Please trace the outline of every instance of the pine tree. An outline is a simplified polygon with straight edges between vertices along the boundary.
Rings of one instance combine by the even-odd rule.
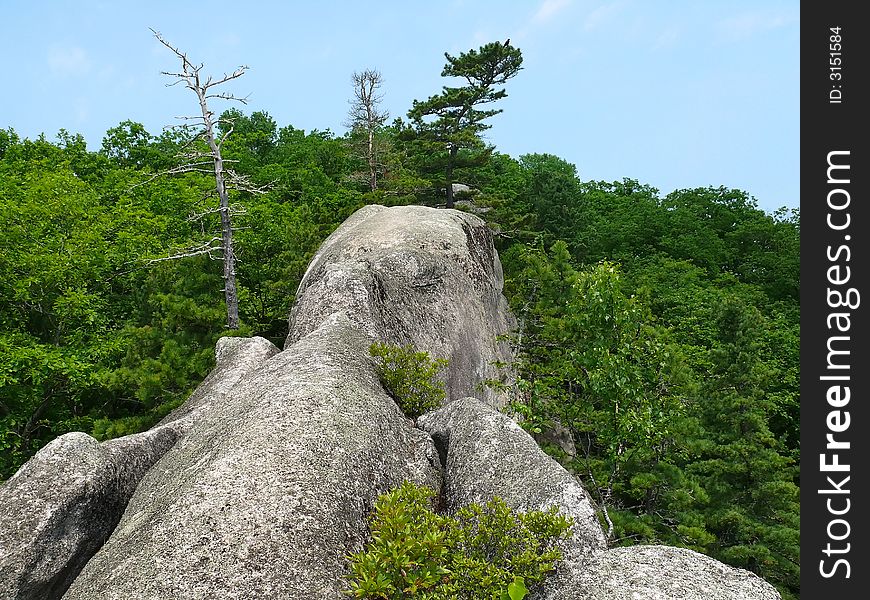
[[[480,108],[508,96],[505,89],[497,89],[521,70],[522,52],[508,43],[492,42],[476,50],[471,50],[454,57],[445,52],[447,63],[440,74],[445,77],[457,77],[465,80],[467,85],[460,87],[444,86],[442,92],[424,101],[415,101],[407,116],[412,120],[418,140],[427,145],[437,167],[443,169],[448,209],[454,206],[453,192],[454,172],[457,167],[485,160],[489,151],[479,137],[480,133],[491,127],[485,120],[500,113],[503,109],[486,109]],[[464,157],[460,153],[463,149],[468,151]]]
[[[784,599],[796,597],[799,574],[799,490],[795,484],[796,466],[787,455],[782,443],[771,433],[768,422],[773,406],[767,390],[776,379],[777,373],[762,360],[760,339],[764,326],[763,317],[757,309],[732,298],[721,306],[717,322],[719,340],[710,353],[712,365],[710,376],[701,388],[701,400],[697,403],[701,434],[693,443],[698,459],[687,468],[698,477],[710,498],[710,503],[702,509],[708,531],[717,537],[708,550],[711,555],[730,564],[751,570],[778,586]]]

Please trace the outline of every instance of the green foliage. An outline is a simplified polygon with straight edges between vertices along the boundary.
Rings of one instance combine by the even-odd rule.
[[[266,112],[228,112],[235,129],[221,149],[234,170],[257,185],[272,184],[267,194],[238,193],[232,198],[248,210],[234,217],[242,334],[260,334],[281,345],[297,286],[320,243],[352,212],[366,203],[393,205],[430,202],[449,179],[471,184],[493,230],[505,274],[505,291],[520,322],[514,405],[533,432],[560,420],[574,436],[577,458],[558,457],[578,474],[603,508],[602,518],[615,544],[664,543],[692,548],[767,577],[788,600],[797,597],[799,418],[799,214],[794,210],[765,214],[745,192],[722,187],[678,190],[663,197],[655,188],[629,178],[612,182],[581,181],[576,167],[549,153],[508,157],[482,141],[506,81],[522,66],[520,50],[497,43],[448,59],[443,75],[462,82],[410,108],[408,123],[399,119],[377,131],[382,170],[375,193],[353,176],[364,167],[346,136],[279,125]],[[154,136],[129,119],[106,132],[100,152],[89,152],[82,137],[62,130],[55,139],[24,140],[9,128],[0,132],[0,479],[6,478],[48,441],[68,431],[86,431],[103,440],[148,428],[184,400],[214,365],[213,346],[224,330],[222,307],[215,302],[223,286],[220,263],[203,258],[146,265],[146,259],[165,257],[168,250],[189,247],[203,234],[187,217],[202,210],[202,197],[215,183],[196,172],[139,185],[170,165],[190,134],[182,129]],[[404,356],[383,352],[377,359],[404,390],[391,394],[411,399],[402,409],[413,416],[440,404],[444,391],[436,376],[442,364],[407,348]],[[507,577],[487,597],[522,593],[520,584]]]
[[[102,142],[101,154],[106,157],[119,167],[137,170],[145,170],[158,171],[169,168],[174,160],[174,153],[178,151],[182,142],[180,132],[167,132],[157,139],[147,131],[142,124],[127,120],[108,130]]]
[[[507,293],[520,320],[515,406],[529,429],[539,432],[555,419],[570,428],[578,456],[566,465],[578,473],[603,509],[602,518],[615,544],[662,543],[688,547],[759,574],[778,587],[784,598],[797,598],[799,521],[797,461],[799,457],[798,312],[787,296],[770,300],[782,288],[722,271],[718,262],[734,255],[718,242],[671,232],[671,239],[694,240],[695,248],[721,248],[696,263],[675,250],[661,251],[662,240],[653,224],[648,256],[625,254],[618,244],[610,249],[626,259],[621,268],[606,261],[575,269],[566,243],[555,243],[548,254],[518,243],[502,253]],[[742,207],[727,228],[738,232],[758,213],[726,195],[724,211]],[[646,202],[650,224],[658,205],[650,189],[632,190],[635,204]],[[621,217],[607,225],[611,233],[624,226],[637,233],[631,220]],[[643,238],[635,233],[614,236],[617,244],[634,243]],[[585,248],[594,248],[599,242],[586,236]],[[631,182],[613,187],[625,195]]]
[[[521,577],[515,576],[513,581],[508,586],[507,591],[501,593],[500,600],[522,600],[528,594],[528,590],[525,585],[525,580]]]
[[[129,191],[137,179],[129,165],[117,166],[104,156],[87,152],[79,138],[62,132],[60,145],[16,139],[7,146],[0,164],[0,277],[0,324],[3,330],[0,387],[0,479],[7,477],[46,442],[68,431],[92,431],[101,420],[124,422],[124,427],[104,427],[100,435],[127,434],[153,423],[165,409],[188,395],[213,365],[213,345],[222,328],[202,299],[220,289],[220,275],[207,260],[182,266],[163,263],[148,269],[143,259],[160,248],[181,241],[190,230],[184,213],[169,205],[178,187],[191,184],[190,180]]]
[[[163,409],[160,414],[148,413],[149,414],[121,417],[116,419],[102,418],[95,420],[92,428],[89,433],[97,440],[102,441],[141,432],[149,428],[158,422],[169,411],[165,409],[172,405],[162,405]]]
[[[452,209],[452,191],[453,175],[455,168],[485,163],[490,151],[480,138],[480,134],[491,126],[485,120],[500,113],[502,109],[486,109],[480,108],[507,97],[506,90],[497,88],[519,73],[522,63],[522,52],[506,43],[493,42],[455,57],[445,53],[447,61],[441,76],[462,78],[468,84],[461,87],[444,86],[442,92],[423,101],[415,101],[407,116],[412,120],[414,135],[427,157],[425,169],[444,172],[443,183],[447,192],[447,207]]]
[[[516,294],[521,304],[516,310],[525,328],[519,350],[522,358],[519,367],[522,402],[570,427],[577,436],[596,446],[615,463],[621,461],[633,451],[658,447],[671,437],[670,425],[682,409],[681,373],[676,350],[663,333],[652,325],[652,316],[639,298],[626,296],[620,286],[620,274],[616,266],[605,262],[581,272],[573,270],[565,243],[556,242],[549,256],[534,253],[527,256],[528,265],[516,283],[527,289]]]
[[[71,429],[89,428],[90,422],[86,417],[86,409],[95,385],[94,364],[70,349],[46,344],[20,333],[2,333],[0,337],[0,428],[0,480],[10,476],[20,464],[48,440]]]
[[[348,594],[356,598],[424,598],[428,600],[455,599],[480,600],[521,599],[527,594],[526,583],[539,583],[562,556],[557,544],[570,534],[571,521],[552,510],[547,512],[518,513],[511,510],[498,498],[484,505],[472,504],[459,510],[452,516],[439,515],[432,510],[431,502],[434,494],[430,489],[406,483],[377,499],[371,522],[372,540],[364,550],[351,556],[350,588]]]
[[[781,440],[770,431],[769,422],[774,407],[767,391],[779,376],[761,357],[760,334],[763,330],[763,318],[759,311],[734,299],[728,299],[719,308],[716,321],[720,339],[711,350],[712,368],[700,391],[707,400],[697,408],[701,434],[692,440],[692,448],[697,458],[688,468],[709,492],[710,500],[703,510],[707,528],[715,537],[708,547],[711,554],[727,562],[756,572],[787,591],[798,579],[799,549],[799,490],[794,482],[798,475],[797,465],[788,455]]]
[[[3,333],[3,378],[0,388],[0,438],[3,450],[0,479],[7,477],[47,441],[70,430],[90,431],[102,438],[131,433],[149,426],[188,396],[212,367],[214,343],[224,332],[222,307],[214,302],[224,287],[219,262],[200,257],[180,261],[146,262],[194,244],[203,231],[187,217],[202,210],[200,200],[215,183],[196,173],[140,184],[171,164],[185,140],[184,130],[155,136],[131,120],[107,131],[101,152],[88,152],[81,137],[61,131],[58,142],[20,139],[11,129],[0,133],[0,323]],[[238,217],[237,262],[243,334],[262,334],[280,345],[286,335],[287,315],[308,262],[324,238],[367,200],[360,192],[340,186],[348,170],[345,146],[328,132],[306,133],[288,126],[280,129],[266,113],[235,114],[236,126],[224,149],[234,168],[257,184],[277,182],[269,194],[242,197],[249,210]]]
[[[438,372],[449,363],[444,359],[431,359],[428,353],[417,351],[411,346],[397,346],[375,343],[370,346],[370,354],[375,358],[378,375],[383,386],[407,416],[415,418],[426,412],[439,406],[445,397],[444,382],[438,379]]]

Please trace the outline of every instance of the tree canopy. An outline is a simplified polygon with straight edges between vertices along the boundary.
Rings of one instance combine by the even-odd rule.
[[[522,63],[522,52],[508,43],[491,42],[475,50],[461,53],[457,58],[445,52],[446,64],[440,75],[464,79],[466,84],[458,87],[444,86],[441,93],[422,101],[415,100],[408,113],[418,140],[423,143],[425,148],[437,157],[430,161],[436,169],[443,171],[447,208],[454,208],[453,194],[454,172],[459,165],[474,165],[486,158],[488,150],[480,137],[481,133],[492,126],[484,120],[500,113],[503,109],[483,108],[507,96],[504,88],[498,88],[518,73]]]

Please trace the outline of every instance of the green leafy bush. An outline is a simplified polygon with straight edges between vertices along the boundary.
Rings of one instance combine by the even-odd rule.
[[[444,383],[436,378],[439,370],[449,363],[444,359],[431,359],[427,352],[418,352],[411,346],[398,346],[375,343],[370,346],[370,353],[376,360],[378,374],[382,384],[406,415],[413,418],[439,406],[445,397]]]
[[[431,509],[432,490],[406,483],[379,498],[371,522],[372,540],[363,551],[350,556],[351,566],[349,595],[358,598],[374,598],[389,600],[402,598],[488,600],[521,600],[527,593],[526,585],[540,582],[562,556],[557,543],[570,535],[571,521],[555,511],[522,513],[514,512],[501,500],[496,498],[484,506],[472,504],[459,510],[452,516],[439,515]]]

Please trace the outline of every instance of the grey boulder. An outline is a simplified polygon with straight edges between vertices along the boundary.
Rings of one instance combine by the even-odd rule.
[[[497,338],[514,330],[515,324],[502,293],[503,273],[489,230],[481,218],[455,210],[440,210],[418,206],[366,206],[352,215],[325,241],[313,259],[300,285],[291,315],[287,346],[300,339],[316,328],[329,315],[340,310],[374,339],[390,344],[411,345],[436,357],[449,359],[449,365],[444,376],[448,398],[475,396],[494,406],[504,405],[504,398],[485,387],[484,382],[502,376],[494,361],[511,362],[510,345]]]
[[[534,439],[511,419],[470,397],[451,402],[418,418],[418,425],[432,436],[444,464],[444,498],[449,511],[473,502],[482,503],[499,496],[512,508],[526,512],[554,507],[574,520],[573,535],[563,547],[563,558],[543,583],[531,590],[530,600],[719,600],[777,600],[781,597],[772,586],[750,572],[735,568],[690,550],[661,546],[639,546],[606,550],[605,536],[597,519],[594,505],[580,483],[559,464],[541,451]]]
[[[127,504],[145,473],[187,431],[195,417],[195,411],[201,410],[216,396],[227,393],[244,374],[256,368],[279,349],[263,338],[223,338],[217,343],[216,366],[183,407],[165,419],[162,424],[148,431],[111,440],[101,443],[85,433],[70,433],[57,438],[42,449],[11,478],[0,487],[0,554],[0,599],[59,599],[85,564],[109,537],[121,518]]]
[[[466,184],[460,183],[453,183],[451,185],[454,196],[467,196],[471,195],[475,190],[470,186]]]
[[[86,433],[68,433],[54,440],[43,448],[0,488],[0,504],[3,508],[0,526],[0,599],[52,600],[61,596],[90,557],[98,550],[117,524],[129,499],[146,470],[177,440],[179,432],[170,426],[100,444]]]
[[[576,479],[554,460],[545,454],[529,434],[508,417],[474,398],[461,398],[418,418],[418,425],[432,436],[444,464],[444,495],[447,510],[452,511],[470,503],[485,503],[498,495],[511,508],[525,512],[555,508],[575,521],[573,534],[566,549],[566,557],[577,559],[606,549],[605,536],[597,519],[595,509],[587,493]]]
[[[688,549],[663,546],[634,546],[613,549],[597,554],[574,572],[574,579],[563,584],[548,599],[555,600],[779,600],[780,596],[774,587],[749,571],[731,567],[711,558]]]
[[[429,437],[414,427],[382,389],[367,351],[370,341],[342,313],[327,318],[321,326],[240,380],[231,393],[210,402],[209,410],[199,413],[195,426],[150,470],[137,489],[118,527],[103,548],[92,558],[68,591],[67,599],[175,599],[344,598],[347,553],[361,549],[368,536],[367,518],[378,496],[406,480],[440,489],[438,455]]]
[[[270,358],[280,351],[274,344],[262,337],[222,337],[217,342],[215,349],[215,367],[185,402],[162,420],[159,424],[164,424],[179,420],[204,407],[229,393],[242,377],[258,368]]]

